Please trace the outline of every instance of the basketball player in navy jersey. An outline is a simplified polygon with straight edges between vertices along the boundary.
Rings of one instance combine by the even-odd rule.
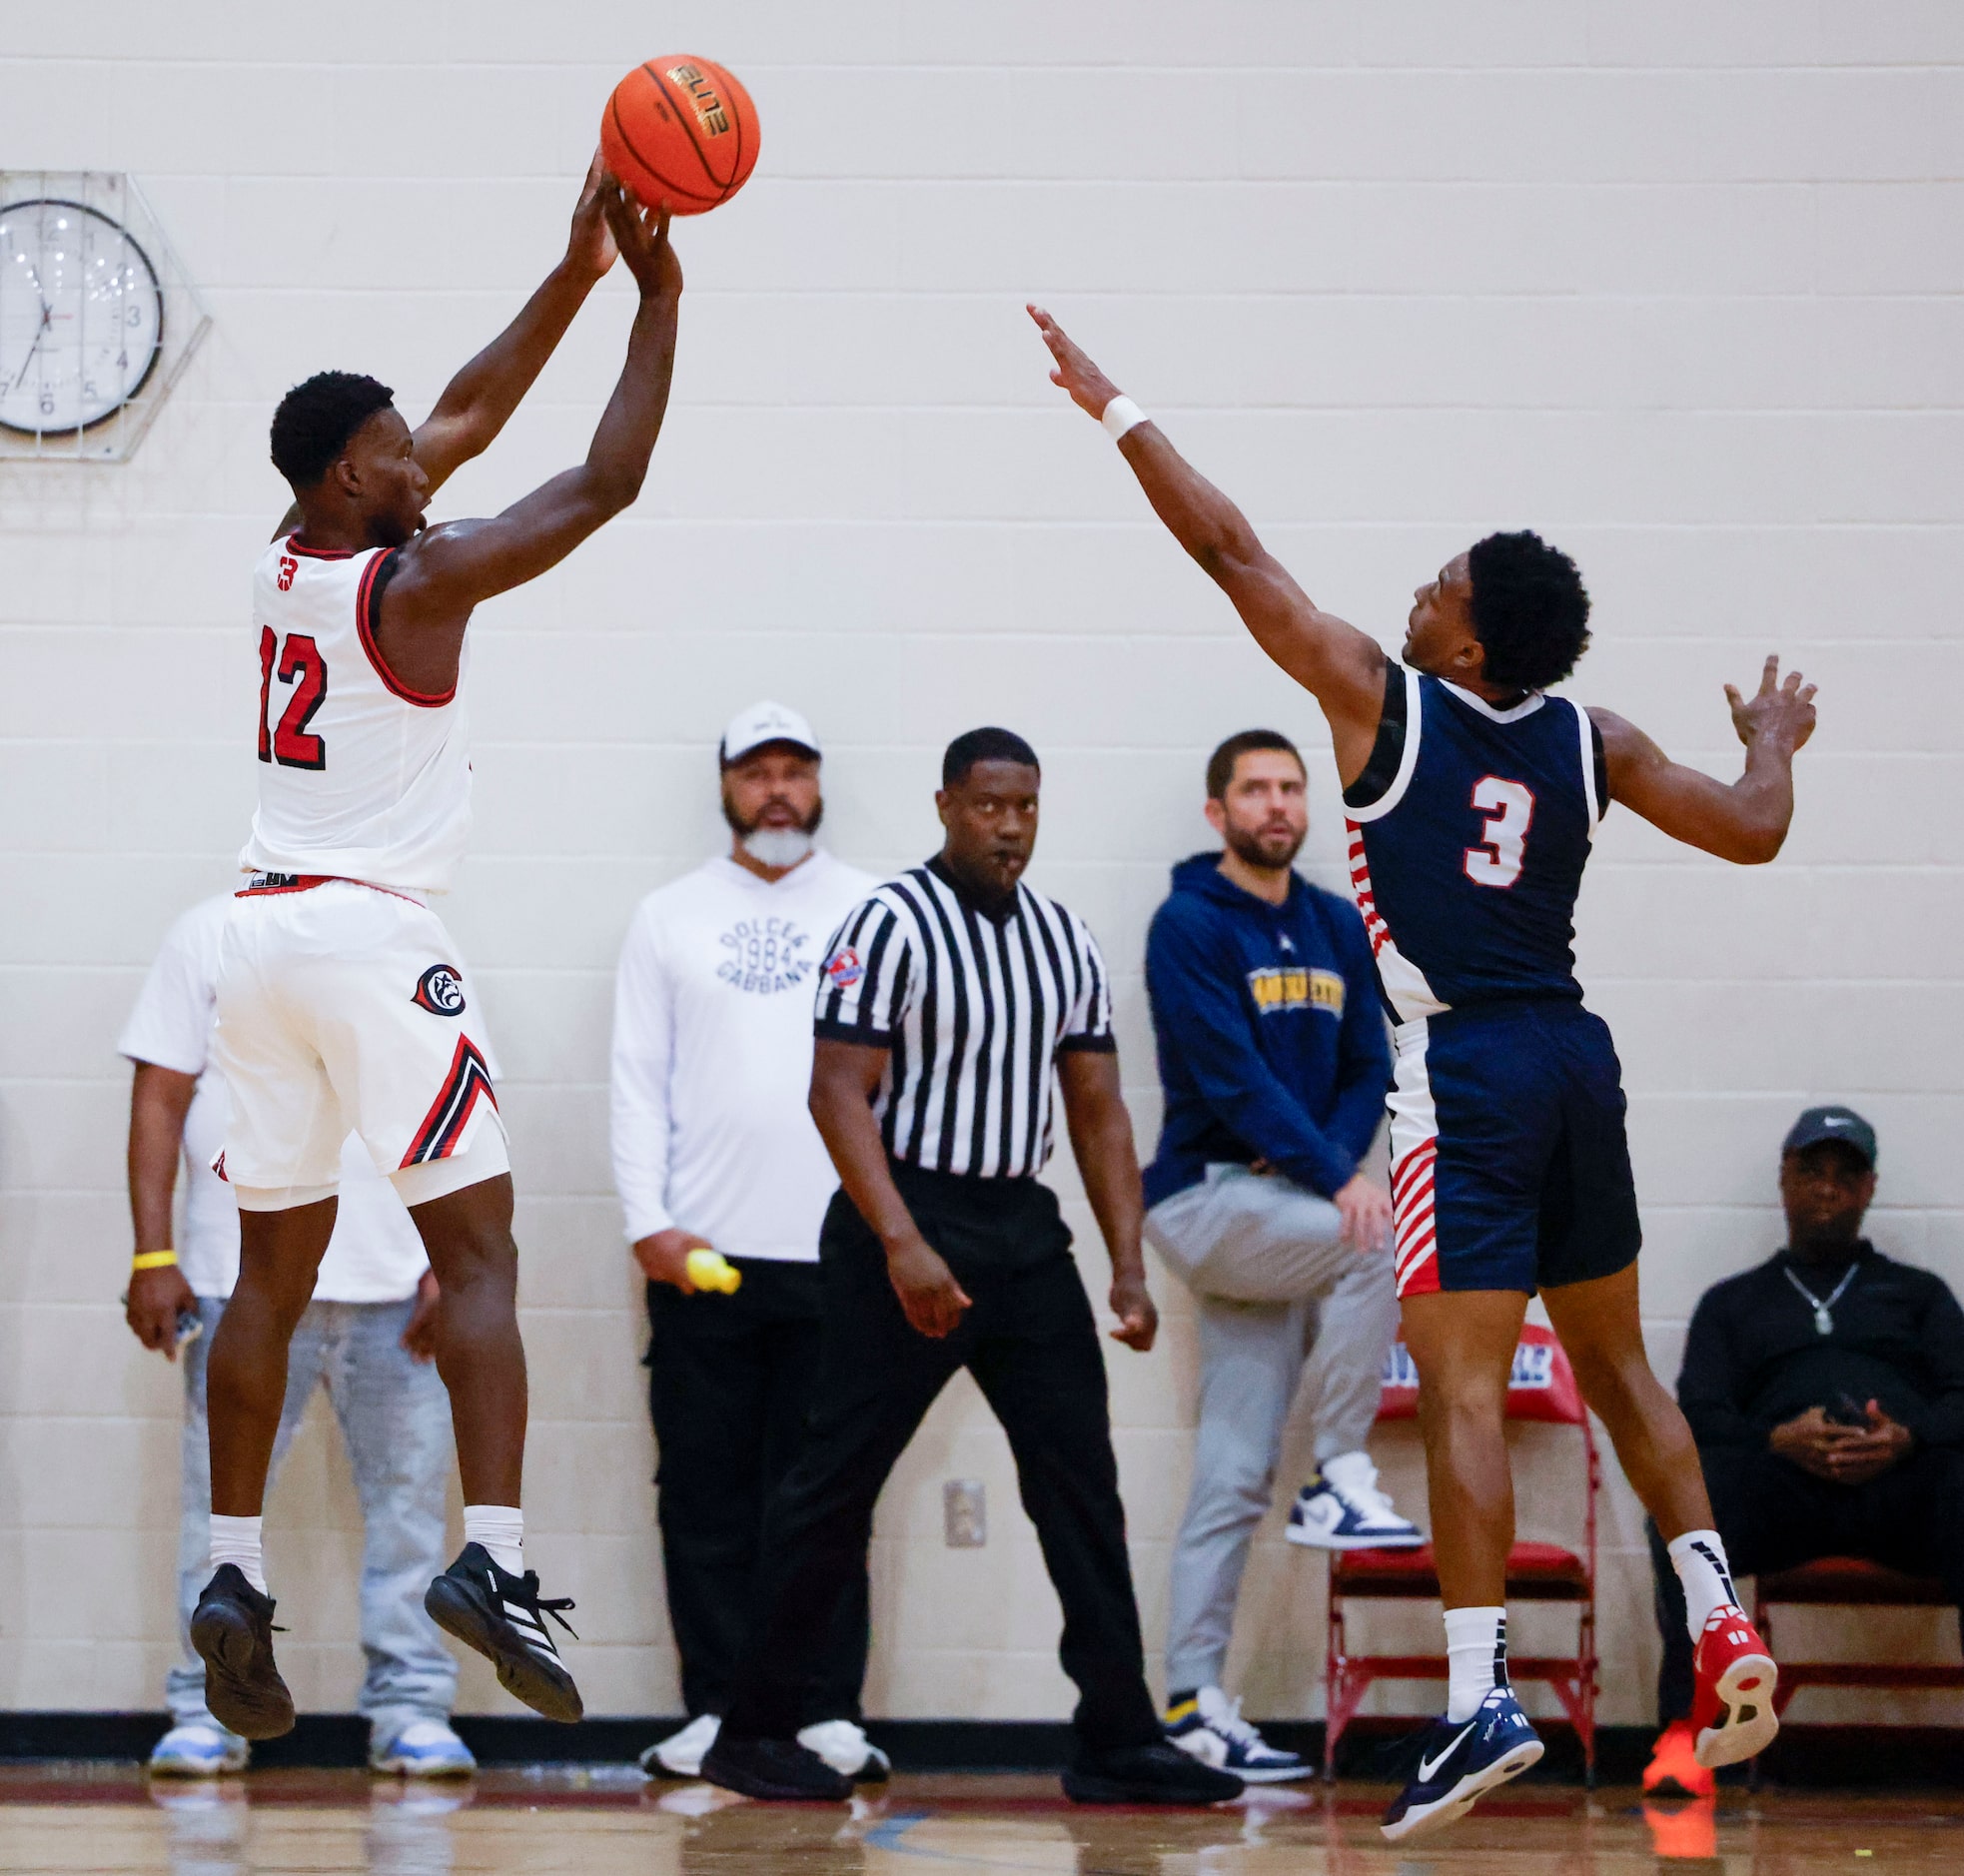
[[[1415,1773],[1383,1824],[1394,1842],[1445,1826],[1541,1756],[1541,1745],[1505,1682],[1504,1579],[1514,1513],[1502,1419],[1511,1364],[1528,1299],[1536,1291],[1637,1494],[1656,1521],[1684,1583],[1696,1655],[1697,1757],[1711,1767],[1752,1756],[1774,1736],[1774,1664],[1737,1603],[1688,1426],[1646,1363],[1638,1316],[1638,1226],[1617,1061],[1605,1025],[1582,1008],[1571,954],[1573,909],[1595,826],[1614,800],[1678,840],[1742,865],[1769,862],[1780,850],[1792,813],[1791,759],[1814,728],[1813,689],[1768,657],[1756,695],[1726,689],[1746,765],[1730,785],[1675,763],[1622,717],[1545,695],[1586,647],[1588,598],[1573,562],[1531,533],[1489,534],[1418,590],[1401,659],[1312,602],[1228,498],[1196,472],[1045,312],[1032,308],[1064,390],[1111,433],[1162,522],[1228,595],[1263,651],[1316,697],[1330,724],[1348,812],[1352,882],[1371,937],[1397,1043],[1391,1118],[1396,1259],[1405,1339],[1419,1370],[1435,1541],[1452,1668],[1449,1711],[1415,1742]]]
[[[250,874],[221,937],[215,1054],[230,1089],[232,1118],[216,1169],[232,1183],[241,1210],[242,1262],[236,1291],[208,1358],[213,1572],[191,1621],[214,1716],[249,1739],[290,1730],[294,1703],[276,1665],[261,1542],[261,1502],[286,1385],[287,1351],[336,1221],[340,1139],[355,1131],[411,1212],[442,1290],[434,1351],[451,1400],[465,1501],[465,1548],[425,1597],[437,1622],[491,1660],[505,1689],[552,1719],[577,1720],[582,1704],[544,1621],[570,1602],[544,1599],[523,1560],[519,1486],[526,1421],[526,1373],[516,1317],[512,1187],[477,990],[428,899],[449,889],[471,824],[465,633],[476,604],[539,576],[637,497],[668,402],[682,280],[662,216],[637,211],[595,165],[576,208],[567,253],[505,332],[458,374],[425,424],[413,431],[374,378],[325,372],[290,391],[273,417],[272,458],[294,491],[290,521],[261,554],[252,589],[261,678],[258,805],[240,866]],[[583,462],[492,517],[426,526],[424,505],[452,472],[497,435],[618,253],[641,291],[621,372]]]

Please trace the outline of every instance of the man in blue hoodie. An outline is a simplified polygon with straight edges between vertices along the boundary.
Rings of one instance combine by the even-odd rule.
[[[1147,975],[1166,1107],[1158,1154],[1144,1176],[1147,1237],[1196,1296],[1203,1370],[1194,1483],[1171,1563],[1168,1734],[1197,1757],[1259,1783],[1304,1777],[1309,1763],[1267,1743],[1220,1688],[1250,1538],[1269,1505],[1285,1422],[1306,1367],[1311,1367],[1318,1473],[1297,1497],[1287,1534],[1293,1541],[1333,1549],[1411,1546],[1422,1539],[1381,1490],[1365,1444],[1378,1407],[1383,1363],[1398,1328],[1388,1192],[1361,1169],[1384,1113],[1391,1059],[1367,935],[1354,905],[1303,880],[1292,867],[1308,831],[1307,774],[1295,745],[1274,730],[1246,730],[1224,741],[1208,763],[1206,815],[1225,847],[1181,862],[1148,934]]]

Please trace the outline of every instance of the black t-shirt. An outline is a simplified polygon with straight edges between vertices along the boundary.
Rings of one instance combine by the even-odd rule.
[[[1678,1399],[1700,1447],[1763,1446],[1771,1428],[1817,1406],[1832,1411],[1873,1399],[1928,1445],[1964,1445],[1964,1313],[1942,1278],[1883,1256],[1862,1240],[1857,1249],[1853,1278],[1831,1308],[1832,1330],[1822,1336],[1812,1307],[1786,1275],[1790,1268],[1813,1296],[1825,1302],[1848,1271],[1846,1264],[1824,1270],[1801,1267],[1783,1250],[1765,1264],[1713,1287],[1700,1301],[1691,1319],[1678,1386]]]

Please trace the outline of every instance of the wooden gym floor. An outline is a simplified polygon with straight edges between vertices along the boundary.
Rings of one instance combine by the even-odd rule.
[[[700,1785],[644,1784],[629,1767],[500,1769],[444,1788],[339,1771],[267,1772],[205,1784],[147,1782],[135,1768],[109,1764],[0,1765],[0,1871],[6,1875],[313,1876],[317,1871],[392,1876],[957,1876],[963,1871],[1048,1876],[1874,1876],[1964,1870],[1964,1793],[1724,1793],[1714,1806],[1644,1807],[1632,1791],[1530,1787],[1490,1801],[1458,1827],[1400,1853],[1379,1838],[1376,1818],[1388,1794],[1360,1785],[1276,1792],[1208,1813],[1083,1809],[1062,1801],[1055,1779],[1018,1775],[907,1775],[853,1808],[755,1806]]]

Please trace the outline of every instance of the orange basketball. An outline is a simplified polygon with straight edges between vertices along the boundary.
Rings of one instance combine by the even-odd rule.
[[[729,200],[749,178],[758,157],[759,131],[754,107],[745,89],[721,65],[692,55],[673,55],[648,61],[627,74],[613,90],[603,116],[600,141],[605,164],[631,194],[649,208],[666,200],[676,215],[701,214]]]

